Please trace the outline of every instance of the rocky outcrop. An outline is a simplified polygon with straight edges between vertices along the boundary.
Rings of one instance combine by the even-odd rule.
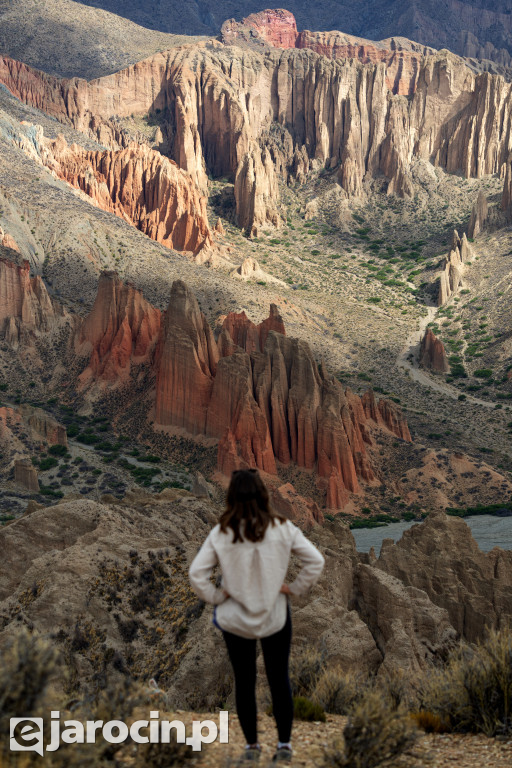
[[[45,161],[59,177],[87,194],[102,209],[113,213],[127,221],[152,239],[176,250],[196,252],[213,242],[206,215],[206,200],[199,192],[189,175],[178,168],[176,164],[147,146],[134,144],[123,150],[87,151],[76,145],[69,147],[62,136],[55,141],[45,142],[49,153]]]
[[[447,257],[443,260],[440,271],[437,276],[437,300],[438,306],[444,305],[448,300],[458,289],[462,284],[462,276],[464,264],[471,255],[471,248],[469,243],[465,234],[460,238],[456,229],[453,233],[451,246]]]
[[[283,335],[284,326],[276,306],[272,306],[269,318],[256,327],[243,313],[226,316],[217,345],[194,296],[184,284],[178,281],[173,286],[159,345],[161,351],[157,366],[155,422],[161,426],[183,428],[189,433],[219,440],[218,467],[226,474],[241,467],[257,467],[270,474],[276,474],[278,462],[286,465],[292,462],[305,469],[316,471],[321,489],[325,492],[328,508],[340,508],[347,502],[350,493],[359,491],[359,481],[372,482],[375,477],[366,446],[372,443],[369,426],[371,422],[407,441],[411,439],[407,425],[400,412],[394,405],[384,400],[377,402],[373,394],[367,397],[367,404],[318,366],[307,343]]]
[[[380,672],[391,672],[395,669],[400,668],[404,661],[409,669],[419,671],[436,655],[454,644],[457,638],[457,633],[451,624],[449,615],[447,610],[434,604],[424,591],[409,585],[371,565],[361,564],[354,573],[355,605],[360,616],[369,628],[384,659]]]
[[[64,315],[62,308],[52,301],[40,276],[30,277],[30,263],[25,260],[20,263],[16,263],[0,254],[0,336],[6,339],[10,345],[15,346],[41,332],[47,331],[54,327]]]
[[[280,218],[274,203],[279,197],[274,166],[268,149],[261,150],[257,145],[241,159],[236,172],[234,190],[237,220],[240,227],[250,236],[256,236],[260,233],[262,228],[269,226],[279,226]]]
[[[296,22],[294,15],[285,9],[268,9],[251,14],[240,22],[230,19],[223,23],[221,30],[221,38],[223,42],[229,45],[242,41],[251,42],[257,38],[271,46],[279,48],[296,48],[298,33]]]
[[[505,168],[504,184],[503,189],[501,201],[501,209],[505,211],[510,212],[512,205],[512,156],[510,156],[507,161]]]
[[[23,404],[19,407],[19,411],[24,421],[35,434],[35,438],[42,439],[47,445],[61,445],[66,447],[68,446],[66,427],[40,408],[33,407],[27,404]]]
[[[123,283],[114,272],[105,272],[100,276],[96,300],[90,313],[83,322],[75,337],[75,350],[81,356],[88,356],[90,361],[80,377],[81,386],[85,386],[93,380],[101,380],[112,383],[125,382],[129,377],[132,366],[150,362],[159,336],[161,325],[161,312],[144,299],[143,294],[132,285]]]
[[[453,627],[471,643],[483,638],[486,628],[501,628],[512,616],[512,552],[506,552],[497,548],[488,553],[481,552],[473,538],[469,528],[461,519],[449,517],[442,511],[430,513],[425,522],[406,531],[396,545],[390,540],[385,540],[377,564],[377,568],[399,579],[405,586],[423,590],[434,604],[447,611]]]
[[[165,315],[159,344],[160,350],[158,361],[156,389],[155,420],[159,425],[181,427],[193,435],[206,433],[207,410],[212,396],[213,383],[219,358],[217,346],[211,330],[191,290],[182,281],[175,281],[172,286],[169,305]]]
[[[484,193],[480,190],[476,201],[473,206],[468,227],[468,236],[472,238],[476,237],[482,230],[488,216],[488,205],[486,197]]]
[[[379,426],[384,428],[406,441],[410,442],[412,438],[406,421],[400,409],[395,407],[391,402],[385,399],[376,400],[373,390],[368,390],[363,396],[361,400],[365,415]]]
[[[441,340],[436,337],[431,328],[427,328],[424,335],[421,340],[419,363],[423,367],[436,372],[447,373],[450,369],[445,349]]]
[[[0,245],[6,248],[10,249],[19,253],[20,251],[19,246],[11,235],[3,230],[3,229],[0,225]]]
[[[318,506],[318,504],[311,499],[307,499],[299,495],[291,483],[287,483],[273,490],[271,494],[271,502],[274,510],[291,520],[303,529],[308,530],[315,526],[324,522],[324,517]]]
[[[226,333],[234,344],[231,348],[231,353],[238,347],[249,353],[256,352],[263,352],[269,332],[272,330],[286,336],[284,323],[278,308],[275,304],[271,304],[269,317],[257,325],[252,322],[244,312],[238,313],[229,313],[225,318],[222,325],[222,332],[219,338],[219,349],[226,348]],[[221,350],[221,355],[225,354]]]
[[[38,493],[40,489],[37,470],[28,457],[26,458],[19,458],[14,460],[14,482],[31,492]]]

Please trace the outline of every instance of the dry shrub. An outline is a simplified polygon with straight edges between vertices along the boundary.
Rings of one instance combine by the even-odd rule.
[[[410,765],[413,759],[411,749],[417,737],[417,731],[406,711],[402,709],[390,710],[388,702],[378,691],[374,690],[367,693],[363,700],[354,707],[343,733],[344,744],[335,746],[325,754],[324,763],[325,768],[393,768]]]
[[[512,632],[510,628],[489,631],[485,639],[475,647],[461,647],[451,654],[445,667],[431,672],[424,679],[419,692],[421,708],[436,714],[449,723],[452,730],[463,732],[482,732],[489,736],[512,733]]]
[[[351,674],[344,672],[341,666],[335,666],[327,669],[319,676],[312,695],[312,700],[317,702],[328,714],[347,715],[364,694],[367,688],[367,683]]]
[[[25,628],[15,635],[0,655],[0,749],[7,749],[9,742],[10,718],[37,716],[49,719],[49,712],[45,712],[44,701],[48,686],[57,669],[58,655],[52,645],[38,636],[30,634]]]
[[[308,647],[291,656],[290,662],[290,682],[293,695],[296,696],[311,697],[324,666],[324,661],[322,653],[313,647]]]
[[[427,733],[447,733],[450,729],[450,725],[448,720],[435,713],[425,710],[421,710],[418,712],[414,712],[411,716],[413,720],[420,729]]]
[[[130,764],[134,768],[161,768],[165,766],[181,766],[194,755],[190,747],[171,740],[169,744],[154,744],[136,745],[128,738],[122,745],[109,744],[99,736],[96,744],[62,744],[56,752],[46,753],[43,758],[33,752],[8,752],[10,717],[43,717],[45,741],[47,743],[49,717],[51,709],[58,709],[55,690],[49,696],[49,685],[53,680],[59,665],[59,655],[51,643],[23,629],[13,639],[0,656],[0,768],[29,768],[39,766],[53,768],[116,768],[120,765]],[[145,719],[144,712],[155,703],[153,696],[140,686],[135,685],[127,676],[117,675],[108,680],[98,693],[87,700],[73,702],[71,714],[65,713],[65,706],[59,707],[64,716],[84,722],[88,720],[121,720],[129,723],[135,719]]]

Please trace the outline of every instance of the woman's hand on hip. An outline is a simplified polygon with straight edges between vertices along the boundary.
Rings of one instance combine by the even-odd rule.
[[[283,593],[287,595],[292,595],[289,585],[285,584],[283,584],[280,589],[280,593]]]

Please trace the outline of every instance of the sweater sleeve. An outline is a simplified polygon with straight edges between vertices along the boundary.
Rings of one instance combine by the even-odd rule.
[[[289,586],[290,590],[293,595],[299,596],[303,594],[318,581],[323,570],[325,561],[323,556],[315,546],[306,538],[300,529],[294,526],[294,536],[292,544],[291,552],[297,555],[302,562],[303,566],[296,578]]]
[[[189,571],[189,578],[193,589],[200,598],[209,603],[215,604],[220,604],[226,600],[226,596],[224,592],[221,588],[216,588],[210,579],[214,567],[218,562],[218,558],[212,540],[212,531],[208,536],[190,566]]]

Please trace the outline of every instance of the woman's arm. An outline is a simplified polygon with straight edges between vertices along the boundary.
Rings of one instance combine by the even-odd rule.
[[[294,526],[294,534],[292,545],[291,552],[297,555],[302,562],[303,566],[296,578],[292,583],[288,585],[289,593],[298,596],[303,594],[317,582],[323,570],[325,562],[323,555],[318,550],[304,535],[300,529]]]
[[[212,542],[211,531],[207,538],[191,564],[189,570],[189,578],[193,589],[200,598],[207,602],[214,604],[220,604],[227,598],[227,594],[222,588],[216,588],[210,579],[214,567],[218,562],[218,558]]]

